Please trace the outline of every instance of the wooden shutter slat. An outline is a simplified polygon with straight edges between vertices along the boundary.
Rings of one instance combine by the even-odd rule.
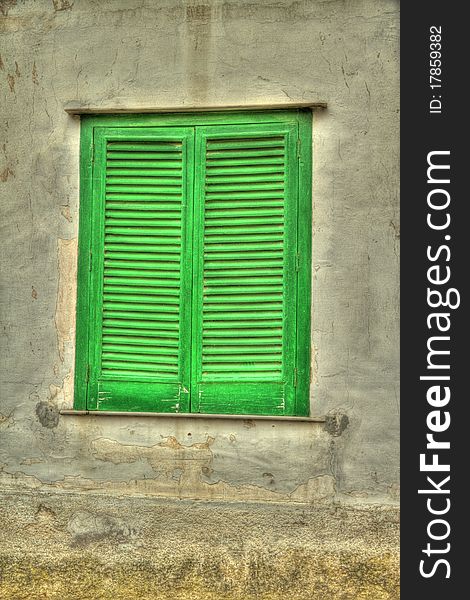
[[[157,151],[145,148],[141,144],[137,144],[136,149],[131,152],[121,151],[113,151],[111,150],[107,152],[107,158],[110,160],[146,160],[151,163],[169,161],[176,161],[178,159],[173,152],[167,152],[168,148],[165,148],[165,152],[161,150]],[[175,148],[175,152],[179,152],[179,148]]]
[[[211,200],[237,200],[250,199],[254,200],[267,199],[282,199],[283,195],[282,190],[257,191],[255,190],[246,191],[238,190],[238,192],[235,185],[232,191],[228,191],[224,192],[216,190],[206,192],[206,202],[210,205]],[[210,189],[210,183],[206,186]]]
[[[108,163],[109,167],[109,173],[114,172],[114,168],[122,168],[127,170],[144,168],[145,169],[154,169],[159,171],[164,170],[164,171],[168,170],[181,172],[181,164],[177,161],[161,161],[153,160],[155,161],[141,160],[133,160],[132,165],[126,160],[110,159]]]
[[[229,345],[240,345],[240,349],[246,345],[256,344],[263,345],[271,351],[267,345],[274,341],[282,341],[282,337],[281,332],[260,330],[251,330],[247,332],[239,332],[235,333],[231,331],[213,332],[208,332],[205,337],[205,348],[208,348],[212,345],[216,346]],[[224,336],[224,340],[217,339]]]
[[[113,244],[134,244],[138,243],[143,249],[147,246],[152,246],[156,244],[161,244],[178,246],[178,252],[180,252],[179,245],[180,247],[180,240],[174,237],[161,235],[156,235],[147,239],[143,238],[135,239],[135,237],[131,235],[124,236],[120,236],[119,241],[114,235],[105,235],[105,240],[111,249]]]
[[[172,204],[172,210],[181,203],[181,198],[172,198],[167,195],[166,196],[162,196],[155,194],[142,194],[138,195],[134,194],[107,194],[107,200],[116,202],[127,203],[133,203],[128,205],[138,207],[138,203],[165,203]]]
[[[135,143],[111,141],[107,145],[108,151],[108,155],[115,150],[119,150],[123,151],[127,150],[131,150],[139,152],[146,151],[151,151],[155,153],[165,153],[180,152],[181,148],[181,144],[177,142],[173,143],[168,141],[164,143],[161,142],[157,143],[143,141],[139,141]]]
[[[144,331],[140,331],[134,334],[124,331],[118,329],[114,330],[110,327],[107,332],[103,337],[103,344],[107,341],[120,343],[133,346],[138,345],[155,346],[156,342],[159,347],[168,346],[172,348],[178,346],[178,341],[179,339],[177,335],[171,334],[166,331],[163,333],[157,333],[153,332],[149,334]]]
[[[275,148],[277,149],[255,148],[245,148],[232,151],[218,150],[220,151],[208,150],[207,153],[207,159],[208,163],[211,163],[219,158],[225,160],[229,158],[241,158],[243,159],[260,157],[264,158],[269,157],[284,157],[284,148]]]
[[[260,168],[258,173],[252,169],[247,169],[245,173],[238,173],[228,169],[225,175],[215,174],[214,173],[217,169],[212,168],[210,173],[206,173],[206,181],[212,184],[223,185],[227,185],[226,175],[229,174],[233,183],[250,184],[250,183],[257,184],[275,183],[278,184],[284,182],[284,177],[276,172],[267,172],[267,169]]]
[[[277,165],[265,165],[258,167],[255,165],[241,166],[233,165],[229,163],[226,167],[213,167],[211,170],[211,177],[208,177],[207,181],[210,181],[212,177],[217,175],[222,176],[227,176],[243,175],[248,174],[250,175],[274,173],[277,174],[279,170]]]
[[[177,179],[178,175],[182,172],[179,168],[175,168],[171,169],[167,168],[142,168],[135,165],[127,165],[127,168],[123,168],[115,166],[111,167],[108,167],[107,171],[109,176],[119,176],[150,177],[154,177],[156,176],[171,180]]]
[[[270,206],[262,205],[264,208],[255,207],[251,205],[241,206],[235,203],[219,207],[206,206],[206,218],[211,220],[229,218],[227,219],[242,218],[251,218],[255,217],[262,220],[262,217],[276,218],[277,217],[282,219],[282,205],[280,201],[278,206]],[[217,224],[212,221],[211,225]]]
[[[219,140],[215,139],[211,140],[211,145],[207,152],[222,149],[230,151],[236,148],[260,148],[265,147],[282,146],[284,143],[284,139],[282,136],[274,137],[275,136],[267,138],[263,137],[258,138],[242,139],[230,138],[226,140]]]
[[[130,186],[132,187],[138,184],[140,191],[147,192],[149,187],[154,188],[157,193],[171,193],[181,195],[182,191],[181,183],[181,177],[170,178],[166,177],[160,179],[161,175],[151,175],[144,177],[138,177],[125,175],[121,176],[114,176],[109,173],[106,178],[107,192],[111,191],[115,188],[117,192],[124,191]]]
[[[177,254],[166,251],[164,252],[158,252],[158,248],[152,252],[150,251],[142,252],[139,246],[133,248],[135,249],[121,250],[107,249],[106,258],[113,258],[117,260],[127,260],[132,256],[132,260],[153,261],[163,261],[171,263],[179,262]]]

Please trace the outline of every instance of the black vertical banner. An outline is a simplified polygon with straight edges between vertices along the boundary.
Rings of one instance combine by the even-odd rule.
[[[467,304],[470,263],[468,220],[469,193],[464,188],[464,180],[470,171],[463,142],[469,134],[469,109],[466,99],[470,37],[466,18],[458,10],[458,3],[430,1],[401,3],[401,222],[402,227],[401,270],[401,450],[402,463],[401,598],[406,599],[459,598],[468,594],[467,578],[470,574],[466,544],[469,520],[464,511],[468,506],[465,484],[469,478],[468,467],[470,432],[468,421],[469,394],[464,388],[464,376],[470,372],[470,349],[467,340],[470,334]]]

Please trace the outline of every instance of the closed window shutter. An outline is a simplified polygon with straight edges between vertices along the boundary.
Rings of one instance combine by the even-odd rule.
[[[89,406],[105,410],[189,411],[189,396],[190,266],[184,257],[189,248],[192,203],[193,129],[122,128],[117,130],[102,129],[97,132],[95,142],[94,189],[94,246],[97,256],[93,257],[92,296],[95,304],[92,308],[93,325],[89,343],[92,360],[89,388]]]
[[[75,390],[74,408],[91,410],[280,415],[308,414],[309,376],[311,213],[311,116],[305,113],[274,111],[270,113],[234,113],[198,115],[145,115],[92,117],[83,119],[81,141],[81,178]]]
[[[295,125],[267,125],[199,129],[197,133],[198,179],[200,184],[196,189],[198,228],[199,281],[195,291],[193,320],[195,324],[193,340],[194,371],[193,376],[192,410],[198,412],[256,414],[293,414],[295,399],[295,336],[297,181],[296,147],[297,129]]]

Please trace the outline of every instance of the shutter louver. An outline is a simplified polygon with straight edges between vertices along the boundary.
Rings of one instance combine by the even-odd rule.
[[[283,138],[208,141],[206,159],[205,229],[204,236],[204,273],[205,291],[203,309],[202,379],[225,379],[228,372],[235,374],[238,379],[259,380],[280,380],[282,361],[283,297],[284,180],[285,175],[284,160],[285,151]]]
[[[208,134],[205,145],[203,228],[203,273],[199,344],[198,403],[200,412],[284,413],[286,395],[292,390],[292,334],[294,330],[287,314],[289,296],[294,293],[288,271],[293,255],[290,234],[287,194],[291,192],[286,135],[213,138]]]
[[[186,262],[182,260],[184,239],[185,207],[187,202],[186,177],[186,163],[183,140],[159,140],[157,134],[154,139],[105,139],[105,177],[102,187],[104,199],[104,252],[100,276],[102,289],[100,362],[101,366],[97,379],[97,404],[99,408],[122,403],[125,411],[137,401],[141,408],[168,410],[180,410],[181,393],[184,388],[182,334],[183,279]]]
[[[178,378],[179,302],[181,237],[182,173],[182,143],[115,142],[109,141],[107,145],[105,219],[102,349],[102,374],[110,376],[119,375],[155,378]]]

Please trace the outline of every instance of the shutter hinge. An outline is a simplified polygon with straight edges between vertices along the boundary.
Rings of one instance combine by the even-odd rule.
[[[296,272],[298,272],[300,268],[300,253],[297,252],[296,254],[295,261],[295,266]]]
[[[95,156],[95,145],[96,144],[92,143],[91,150],[91,160],[92,164],[94,164]]]
[[[301,138],[298,138],[297,141],[297,159],[299,159],[301,155]]]
[[[92,269],[92,252],[90,249],[89,256],[89,270],[91,273]]]
[[[87,384],[89,382],[90,370],[90,366],[88,363],[86,369],[86,373],[85,380]]]
[[[298,372],[297,368],[294,368],[294,376],[293,383],[294,387],[297,387],[298,379]]]

